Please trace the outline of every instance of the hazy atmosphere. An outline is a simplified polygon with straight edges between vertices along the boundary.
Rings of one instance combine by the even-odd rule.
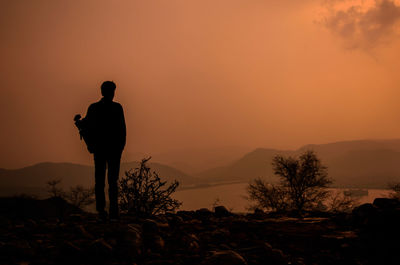
[[[2,122],[0,133],[0,168],[17,168],[44,161],[91,163],[91,159],[73,124],[73,116],[78,113],[85,115],[88,105],[100,99],[100,85],[105,80],[113,80],[117,83],[116,100],[124,106],[127,126],[127,144],[123,159],[132,161],[143,154],[152,155],[179,150],[212,150],[216,148],[239,148],[244,153],[258,147],[293,149],[309,143],[319,144],[344,140],[398,138],[400,134],[400,74],[400,1],[340,1],[309,0],[261,1],[220,0],[216,1],[35,1],[1,0],[0,5],[0,68],[1,94],[0,101],[0,118]]]
[[[400,246],[400,0],[0,0],[0,121],[0,264],[73,264],[280,265],[322,265],[335,264],[358,265],[399,265]]]

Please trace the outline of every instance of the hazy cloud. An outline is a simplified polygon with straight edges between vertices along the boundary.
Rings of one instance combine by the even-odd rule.
[[[398,36],[398,29],[400,18],[400,6],[395,1],[387,0],[375,0],[375,2],[371,4],[366,1],[362,1],[358,4],[351,3],[343,8],[343,3],[347,1],[340,1],[342,4],[342,8],[338,9],[333,5],[328,8],[328,14],[324,17],[323,22],[324,24],[329,30],[343,39],[347,48],[355,48],[370,49],[389,42]]]

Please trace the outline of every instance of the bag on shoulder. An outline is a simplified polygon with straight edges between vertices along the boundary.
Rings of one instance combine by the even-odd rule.
[[[83,139],[86,145],[89,152],[92,153],[93,153],[93,138],[92,140],[90,129],[87,123],[84,119],[81,119],[81,115],[77,114],[74,119],[75,123],[75,125],[78,129],[80,136],[81,141]]]

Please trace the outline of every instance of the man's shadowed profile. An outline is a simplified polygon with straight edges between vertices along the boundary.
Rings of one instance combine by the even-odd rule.
[[[107,213],[105,210],[105,182],[106,168],[108,168],[108,174],[107,176],[109,188],[109,196],[110,206],[109,211],[110,219],[116,219],[119,217],[118,202],[118,182],[121,156],[126,142],[126,128],[122,106],[118,103],[113,101],[116,87],[115,83],[111,81],[105,81],[101,86],[102,99],[90,105],[87,111],[86,117],[81,120],[79,115],[75,116],[76,125],[79,129],[81,134],[87,145],[89,152],[94,154],[95,174],[95,185],[96,209],[99,213],[99,217],[104,221],[107,217]]]

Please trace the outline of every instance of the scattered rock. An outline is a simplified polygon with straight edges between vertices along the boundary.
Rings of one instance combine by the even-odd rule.
[[[236,252],[232,250],[226,250],[224,251],[216,251],[212,252],[211,256],[208,257],[204,260],[202,264],[207,265],[247,265],[247,263],[243,257]]]
[[[214,208],[215,214],[218,217],[225,217],[230,216],[233,214],[227,210],[226,207],[222,206],[217,206]]]
[[[84,237],[90,239],[94,239],[94,236],[92,235],[88,232],[86,230],[83,225],[80,225],[79,228],[80,231]]]
[[[142,234],[140,226],[139,226],[135,224],[128,224],[128,229],[124,232],[122,241],[120,241],[121,249],[122,252],[127,256],[136,256],[142,254],[143,242]]]
[[[208,220],[210,217],[214,215],[214,213],[207,208],[202,208],[198,210],[196,210],[196,217],[200,219],[204,219]]]
[[[159,227],[158,223],[154,220],[150,219],[145,219],[147,220],[144,220],[142,225],[143,231],[143,233],[148,234],[154,234],[159,233]]]
[[[400,201],[396,199],[384,198],[376,198],[373,203],[373,205],[381,209],[393,209],[399,207],[400,207]]]
[[[144,243],[147,248],[153,250],[151,251],[159,252],[163,251],[165,246],[165,242],[163,238],[159,235],[151,235],[153,236],[149,236],[145,237],[145,241]]]
[[[250,262],[250,260],[252,264],[254,263],[258,263],[262,260],[265,264],[269,264],[280,265],[287,264],[287,261],[285,256],[281,250],[273,248],[269,243],[264,243],[264,244],[251,247],[247,248],[238,249],[238,252]]]
[[[169,224],[174,227],[176,226],[183,225],[181,224],[185,221],[184,220],[182,217],[178,215],[173,215],[175,216],[169,216],[168,219]]]
[[[104,256],[109,256],[112,252],[113,249],[111,245],[106,242],[103,238],[101,238],[94,241],[90,244],[90,249],[93,254],[97,256],[103,257]]]
[[[173,260],[152,260],[145,263],[147,265],[174,265],[177,263]]]
[[[187,248],[189,251],[193,252],[197,252],[200,250],[200,246],[199,242],[200,242],[199,238],[194,234],[185,234],[182,238],[181,240],[182,246]]]
[[[287,264],[285,256],[282,250],[278,249],[272,249],[271,254],[271,263],[274,264],[278,265],[279,264]]]
[[[74,256],[78,255],[82,252],[81,248],[80,248],[72,242],[67,241],[64,245],[62,251],[64,255],[69,256]]]
[[[216,207],[214,213],[205,208],[195,211],[182,211],[177,214],[169,214],[146,219],[122,215],[120,222],[100,224],[94,221],[96,216],[86,213],[80,213],[58,221],[56,216],[37,219],[2,217],[0,229],[0,264],[19,264],[26,261],[35,264],[79,263],[84,264],[96,263],[135,264],[246,264],[252,265],[269,264],[281,265],[286,264],[330,264],[369,265],[375,263],[363,261],[376,261],[370,256],[381,257],[397,257],[400,247],[397,242],[400,237],[400,211],[393,200],[377,200],[372,204],[364,204],[357,208],[349,215],[354,222],[349,225],[348,221],[339,222],[334,217],[327,217],[317,222],[312,222],[306,218],[302,220],[281,215],[273,216],[259,212],[259,219],[248,215],[232,214],[224,207]],[[344,231],[350,231],[354,236],[336,236]]]
[[[365,203],[367,204],[363,204],[355,208],[352,213],[353,215],[355,225],[366,225],[367,222],[369,217],[376,215],[377,211],[377,209],[374,205],[370,203]]]
[[[211,236],[214,241],[219,242],[225,241],[230,237],[230,233],[228,229],[222,228],[215,230],[211,232]]]

